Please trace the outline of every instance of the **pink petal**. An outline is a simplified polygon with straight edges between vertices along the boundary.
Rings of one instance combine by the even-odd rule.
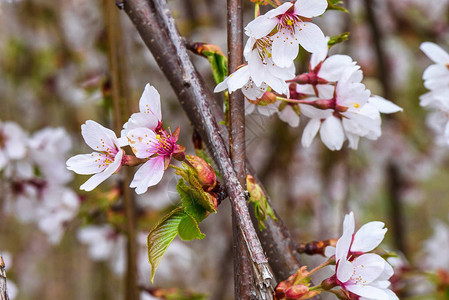
[[[154,87],[149,84],[146,84],[144,91],[141,97],[139,102],[139,106],[140,112],[145,113],[152,115],[156,117],[158,121],[162,121],[161,110],[160,96],[158,92]]]
[[[297,42],[307,51],[313,53],[318,52],[322,49],[323,45],[327,43],[326,39],[323,33],[319,27],[313,23],[309,22],[304,22],[297,26],[296,34]]]
[[[328,4],[326,0],[297,0],[295,4],[295,14],[308,18],[316,17],[321,15],[325,12],[328,5]]]
[[[139,158],[147,158],[155,154],[158,150],[157,146],[159,142],[156,138],[156,133],[148,128],[138,128],[129,131],[127,135],[128,141],[129,139],[129,144],[135,155]]]
[[[164,157],[158,156],[150,159],[144,164],[139,168],[135,174],[134,178],[129,187],[135,188],[136,193],[139,194],[145,193],[147,191],[148,187],[153,186],[160,182],[162,178],[164,171]]]

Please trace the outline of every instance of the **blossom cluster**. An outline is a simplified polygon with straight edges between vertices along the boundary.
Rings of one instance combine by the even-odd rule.
[[[335,247],[330,246],[326,248],[326,256],[334,256],[336,264],[335,273],[328,281],[332,285],[339,286],[351,300],[355,296],[362,300],[364,299],[391,300],[399,299],[393,291],[389,289],[390,284],[389,280],[393,274],[393,267],[383,258],[377,254],[371,253],[382,241],[387,230],[382,222],[376,221],[365,224],[355,233],[355,224],[353,212],[345,216],[343,227],[343,233]]]
[[[14,215],[23,223],[36,223],[41,231],[46,234],[50,242],[55,243],[59,242],[69,221],[77,215],[80,203],[79,198],[73,190],[66,186],[72,178],[72,174],[65,169],[65,162],[67,153],[71,147],[71,139],[63,128],[52,128],[48,127],[36,132],[31,136],[27,133],[17,124],[13,122],[0,122],[0,174],[6,195],[4,204],[4,209],[7,214]]]
[[[91,191],[113,174],[118,172],[122,165],[134,166],[143,163],[137,171],[130,185],[139,194],[146,192],[149,187],[157,184],[162,178],[164,171],[168,168],[172,156],[183,159],[184,147],[176,144],[180,133],[179,126],[173,133],[162,126],[162,120],[160,96],[156,89],[147,83],[139,102],[139,112],[133,114],[124,125],[119,139],[114,132],[91,120],[86,121],[81,127],[81,132],[86,144],[95,151],[91,153],[77,155],[67,160],[67,168],[77,173],[86,175],[93,174],[80,188],[87,191]],[[136,156],[126,155],[122,148],[129,145]]]
[[[449,54],[439,46],[430,42],[425,42],[421,44],[420,48],[434,63],[426,68],[423,74],[424,86],[430,91],[420,96],[420,105],[424,107],[428,108],[432,111],[428,118],[428,125],[434,130],[438,136],[437,141],[442,144],[449,144],[449,99],[448,95],[449,87],[449,71],[448,67],[449,61]]]
[[[357,149],[360,137],[375,140],[381,135],[381,113],[393,113],[403,110],[389,101],[378,96],[372,95],[362,82],[363,74],[359,66],[348,55],[333,55],[328,57],[328,40],[319,27],[311,22],[311,18],[322,15],[326,10],[328,1],[298,1],[286,3],[256,18],[246,26],[245,31],[249,38],[244,51],[247,64],[239,68],[215,88],[215,93],[226,89],[231,93],[240,88],[246,99],[246,114],[251,113],[257,109],[260,113],[267,116],[277,112],[280,118],[294,128],[299,125],[301,114],[310,119],[302,132],[302,145],[308,148],[319,131],[322,142],[331,150],[340,150],[347,139],[351,149]],[[311,54],[309,65],[309,72],[295,76],[294,61],[298,55],[299,44]]]

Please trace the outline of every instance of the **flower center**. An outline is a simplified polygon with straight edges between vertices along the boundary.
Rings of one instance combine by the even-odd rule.
[[[172,154],[174,150],[174,146],[175,146],[169,134],[165,132],[161,132],[161,133],[156,135],[156,139],[160,142],[156,144],[156,148],[158,149],[157,153],[163,156]]]
[[[299,16],[293,13],[288,11],[280,17],[280,20],[278,26],[278,30],[285,29],[289,30],[292,34],[295,32],[295,28],[298,22],[302,22],[302,21]]]
[[[263,63],[263,64],[267,64],[266,59],[271,57],[271,51],[272,41],[270,37],[267,36],[256,40],[255,45],[255,47],[257,50],[260,58]]]

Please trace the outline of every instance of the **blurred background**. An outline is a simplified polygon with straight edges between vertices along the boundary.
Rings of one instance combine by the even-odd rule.
[[[81,192],[78,187],[88,178],[65,170],[65,161],[72,155],[91,152],[81,138],[80,127],[86,120],[94,120],[108,128],[114,128],[111,91],[112,53],[118,53],[120,78],[128,100],[128,115],[138,110],[138,101],[146,83],[154,85],[161,95],[164,122],[173,128],[181,126],[181,143],[192,153],[192,129],[171,88],[125,13],[104,1],[70,0],[0,0],[0,148],[5,148],[8,133],[15,137],[14,148],[17,158],[6,162],[0,169],[0,253],[6,260],[10,291],[19,299],[122,299],[124,291],[125,238],[122,234],[124,214],[117,183],[122,175],[115,175],[92,192]],[[332,48],[330,54],[348,54],[361,66],[365,76],[364,82],[373,93],[383,96],[404,108],[403,112],[383,119],[382,136],[376,141],[362,140],[358,150],[329,151],[317,138],[307,150],[300,145],[303,123],[294,129],[275,116],[270,117],[254,114],[247,117],[247,154],[269,192],[274,206],[298,242],[340,237],[343,215],[353,209],[358,226],[373,220],[383,221],[389,229],[382,248],[402,254],[404,264],[415,270],[449,269],[449,156],[448,145],[440,141],[427,120],[428,111],[419,106],[419,96],[426,92],[422,79],[423,70],[432,62],[418,49],[423,41],[432,41],[449,50],[449,1],[445,0],[344,0],[344,6],[351,12],[329,11],[314,20],[328,37],[350,31],[349,40]],[[220,206],[217,214],[211,216],[200,225],[206,239],[186,242],[176,239],[161,263],[153,286],[149,280],[150,267],[146,257],[146,235],[161,217],[178,202],[175,187],[177,180],[172,171],[167,171],[161,184],[136,198],[139,215],[138,258],[139,282],[146,288],[176,288],[192,299],[232,299],[233,291],[230,210],[227,200]],[[226,54],[226,13],[225,0],[174,0],[169,2],[181,33],[191,41],[217,44]],[[212,90],[214,84],[208,63],[204,58],[191,56]],[[430,281],[416,286],[416,293],[431,293],[435,287]],[[253,3],[245,0],[245,25],[254,16]],[[307,71],[308,57],[302,51],[296,72]],[[303,256],[309,266],[317,265],[321,258]],[[140,299],[154,299],[143,292]]]

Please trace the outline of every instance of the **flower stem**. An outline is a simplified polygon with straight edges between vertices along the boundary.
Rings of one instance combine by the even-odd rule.
[[[335,262],[335,259],[332,257],[330,258],[326,261],[313,269],[307,273],[310,275],[325,267],[326,266],[327,266]]]

